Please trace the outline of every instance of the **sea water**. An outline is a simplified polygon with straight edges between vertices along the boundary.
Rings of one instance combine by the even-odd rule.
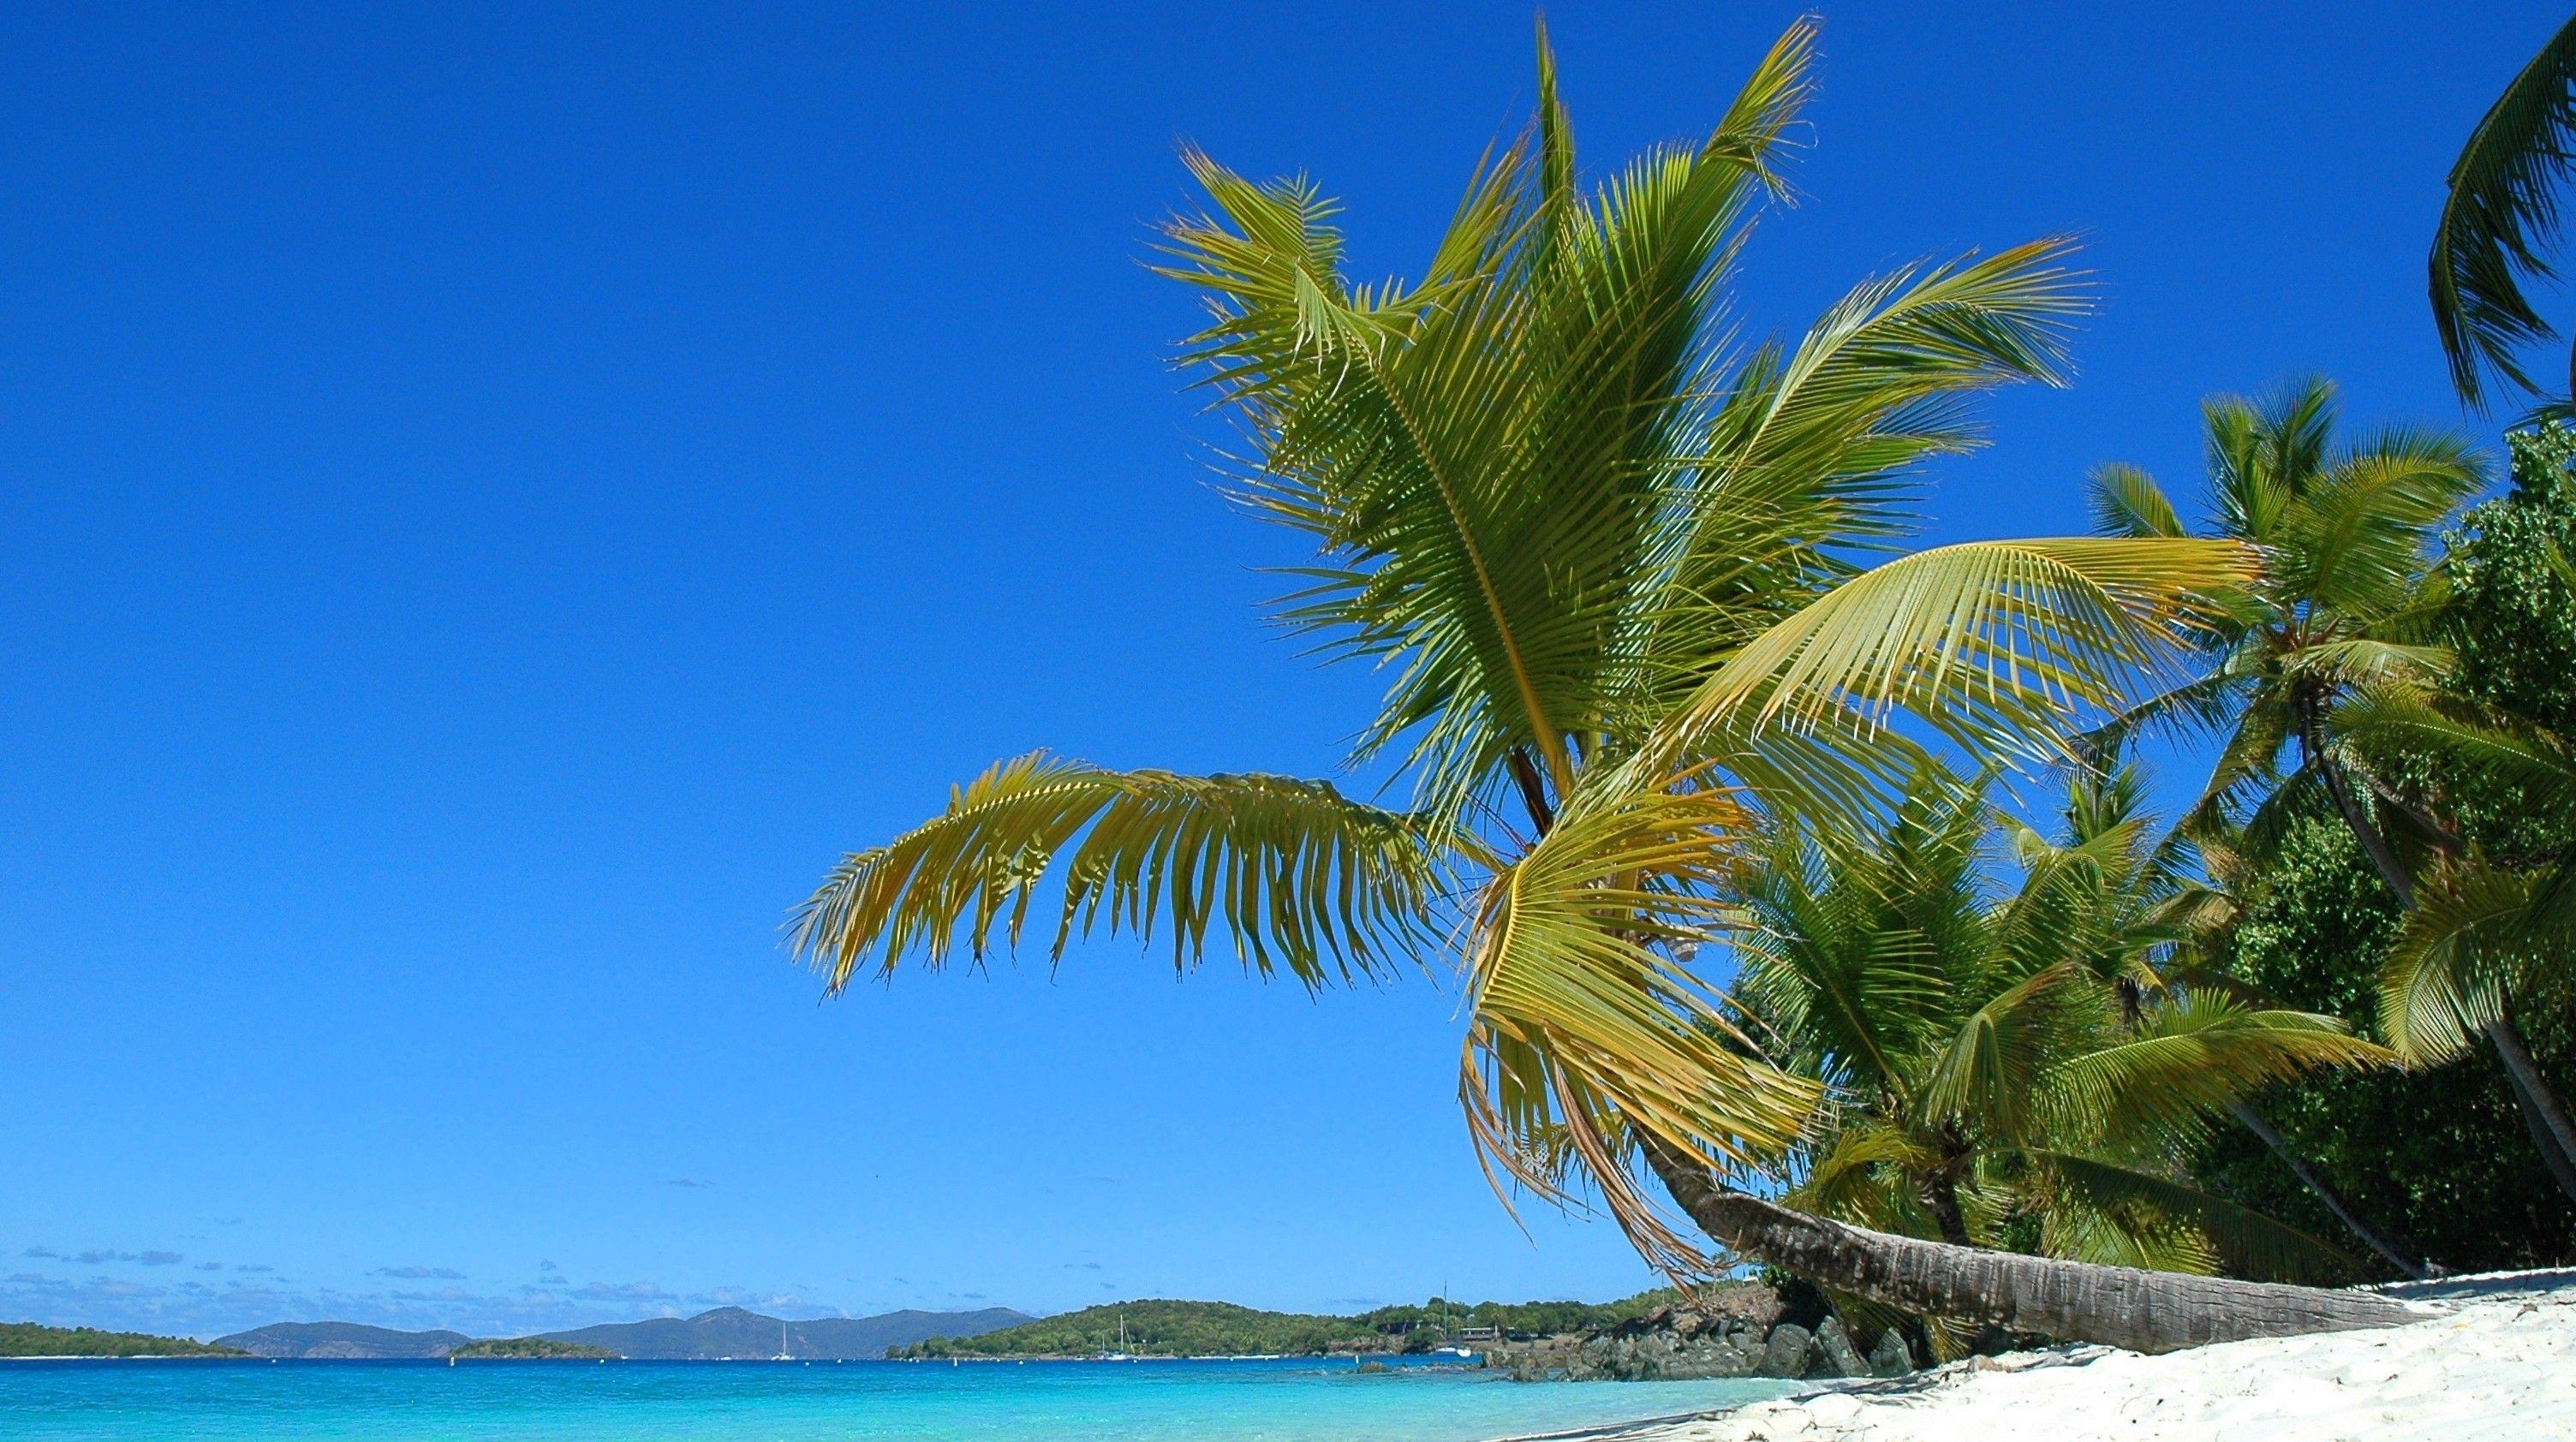
[[[1473,1442],[1715,1409],[1786,1393],[1797,1384],[1764,1380],[1644,1383],[1512,1383],[1488,1371],[1412,1366],[1365,1372],[1346,1360],[1287,1359],[1238,1361],[899,1363],[474,1362],[470,1364],[144,1360],[0,1362],[0,1438],[23,1442],[299,1439],[304,1442],[943,1442]]]

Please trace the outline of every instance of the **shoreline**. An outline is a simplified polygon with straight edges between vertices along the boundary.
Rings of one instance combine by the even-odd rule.
[[[2239,1341],[2152,1356],[2092,1345],[2072,1345],[1951,1363],[1901,1379],[1852,1381],[1718,1411],[1649,1418],[1573,1431],[1490,1439],[1494,1442],[2031,1442],[2194,1442],[2224,1434],[2360,1442],[2470,1442],[2576,1434],[2576,1268],[2391,1284],[2370,1290],[2405,1300],[2423,1315],[2396,1327]]]

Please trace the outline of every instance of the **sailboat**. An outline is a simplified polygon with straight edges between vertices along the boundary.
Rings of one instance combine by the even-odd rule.
[[[781,1362],[793,1360],[788,1335],[788,1324],[782,1320],[780,1324],[781,1330],[781,1337],[778,1354],[772,1360]]]
[[[1126,1362],[1135,1360],[1128,1350],[1130,1343],[1122,1309],[1118,1313],[1120,1334],[1119,1348],[1116,1352],[1105,1353],[1100,1356],[1099,1361]]]

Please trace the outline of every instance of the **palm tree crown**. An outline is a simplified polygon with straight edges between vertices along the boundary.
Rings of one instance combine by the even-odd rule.
[[[2334,443],[2335,397],[2329,383],[2312,379],[2285,388],[2266,401],[2216,397],[2203,407],[2213,532],[2262,549],[2266,563],[2249,608],[2207,628],[2196,639],[2208,666],[2198,677],[2126,711],[2090,739],[2105,754],[2141,727],[2160,724],[2212,725],[2227,738],[2191,826],[2211,839],[2247,818],[2256,841],[2285,813],[2322,797],[2357,816],[2353,783],[2375,780],[2356,754],[2333,746],[2330,714],[2359,686],[2400,679],[2429,684],[2451,664],[2437,640],[2442,590],[2430,561],[2440,527],[2484,481],[2484,466],[2473,450],[2454,436],[2391,427],[2339,448]],[[2135,467],[2110,464],[2091,477],[2098,531],[2121,536],[2181,536],[2188,531],[2158,483]]]
[[[1973,543],[1859,566],[1905,528],[1904,491],[1922,462],[1975,444],[1962,404],[2008,382],[2058,380],[2082,293],[2057,240],[1906,269],[1861,283],[1792,343],[1738,343],[1727,284],[1809,90],[1815,31],[1803,21],[1784,34],[1704,140],[1652,148],[1594,188],[1578,187],[1571,131],[1542,35],[1536,116],[1526,135],[1479,166],[1419,281],[1361,285],[1347,278],[1332,204],[1304,179],[1254,184],[1195,152],[1184,156],[1210,207],[1165,229],[1159,267],[1200,294],[1210,319],[1182,352],[1239,433],[1226,462],[1236,500],[1315,546],[1283,616],[1339,654],[1386,666],[1394,680],[1355,754],[1411,780],[1409,807],[1368,805],[1321,781],[1111,770],[1039,755],[996,765],[914,832],[847,857],[799,913],[793,943],[838,989],[864,965],[888,973],[908,954],[932,964],[1015,937],[1048,875],[1061,879],[1053,945],[1103,925],[1165,936],[1183,967],[1218,933],[1247,965],[1319,986],[1429,954],[1443,931],[1464,924],[1471,1004],[1461,1094],[1483,1155],[1551,1199],[1590,1183],[1656,1261],[1679,1269],[1701,1262],[1637,1189],[1637,1148],[1647,1136],[1705,1165],[1748,1164],[1793,1146],[1814,1111],[1818,1083],[1764,1061],[1684,955],[1726,923],[1724,895],[1768,813],[1866,808],[1920,759],[1909,733],[2041,748],[2080,710],[2112,701],[2134,668],[2216,620],[2252,561],[2238,543],[2155,537]]]

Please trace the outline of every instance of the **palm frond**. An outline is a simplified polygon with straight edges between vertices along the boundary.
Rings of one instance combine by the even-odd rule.
[[[1162,771],[1112,771],[1038,752],[998,764],[954,794],[944,814],[878,848],[851,854],[831,873],[791,922],[791,946],[840,990],[865,963],[888,976],[909,953],[936,970],[962,945],[980,963],[998,931],[1015,947],[1039,886],[1051,870],[1061,875],[1062,899],[1051,950],[1058,957],[1076,931],[1129,929],[1145,942],[1167,929],[1175,967],[1196,965],[1213,930],[1227,937],[1240,961],[1263,976],[1282,968],[1310,987],[1381,974],[1405,960],[1430,923],[1456,858],[1476,854],[1473,840],[1432,820],[1352,802],[1326,783],[1263,775],[1184,776]]]
[[[2186,1228],[2229,1273],[2261,1279],[2323,1284],[2349,1281],[2366,1273],[2362,1264],[2350,1254],[2303,1231],[2228,1200],[2156,1174],[2069,1152],[2036,1150],[2027,1154],[2047,1168],[2059,1189],[2080,1195],[2088,1211],[2112,1219],[2131,1235]],[[2167,1244],[2154,1250],[2168,1253],[2198,1249]],[[2097,1255],[2086,1259],[2113,1260]]]
[[[2137,466],[2109,462],[2096,468],[2087,478],[2096,535],[2130,539],[2179,538],[2188,534],[2174,507],[2154,478]]]
[[[2548,279],[2554,273],[2541,252],[2558,234],[2561,219],[2558,189],[2576,146],[2576,19],[2558,30],[2483,116],[2449,172],[2447,197],[2428,261],[2429,287],[2435,322],[2458,394],[2473,406],[2483,403],[2483,375],[2490,370],[2507,385],[2539,393],[2514,355],[2516,348],[2554,334],[2522,294],[2521,278]]]
[[[2379,1026],[2399,1055],[2414,1063],[2435,1064],[2458,1057],[2481,1027],[2503,1015],[2504,994],[2526,946],[2536,880],[2528,875],[2473,862],[2440,868],[2419,880],[2416,897],[2384,962],[2380,979]]]
[[[2253,575],[2252,553],[2231,543],[2190,540],[2057,539],[1963,543],[1916,553],[1862,573],[1766,631],[1702,684],[1665,730],[1667,744],[1685,745],[1692,734],[1741,712],[1797,724],[1832,709],[1852,708],[1881,717],[1900,708],[1981,749],[2062,749],[2066,721],[2084,709],[2115,706],[2138,674],[2171,656],[2187,627],[2215,613],[2226,593]]]
[[[2189,1137],[2228,1105],[2265,1085],[2336,1067],[2391,1063],[2389,1051],[2357,1036],[2340,1019],[2302,1012],[2250,1010],[2222,996],[2196,994],[2148,1012],[2135,1036],[2054,1062],[2036,1081],[2034,1102],[2059,1135]]]
[[[1478,905],[1470,946],[1471,1021],[1462,1056],[1461,1097],[1480,1156],[1544,1198],[1561,1201],[1585,1178],[1648,1255],[1681,1268],[1697,1256],[1649,1202],[1632,1175],[1634,1134],[1646,1131],[1709,1165],[1757,1166],[1785,1152],[1800,1137],[1821,1095],[1817,1086],[1766,1065],[1721,1003],[1667,952],[1699,945],[1724,921],[1725,908],[1709,896],[1739,863],[1732,842],[1748,821],[1734,797],[1720,791],[1653,791],[1613,782],[1576,792],[1544,838],[1491,881]]]

